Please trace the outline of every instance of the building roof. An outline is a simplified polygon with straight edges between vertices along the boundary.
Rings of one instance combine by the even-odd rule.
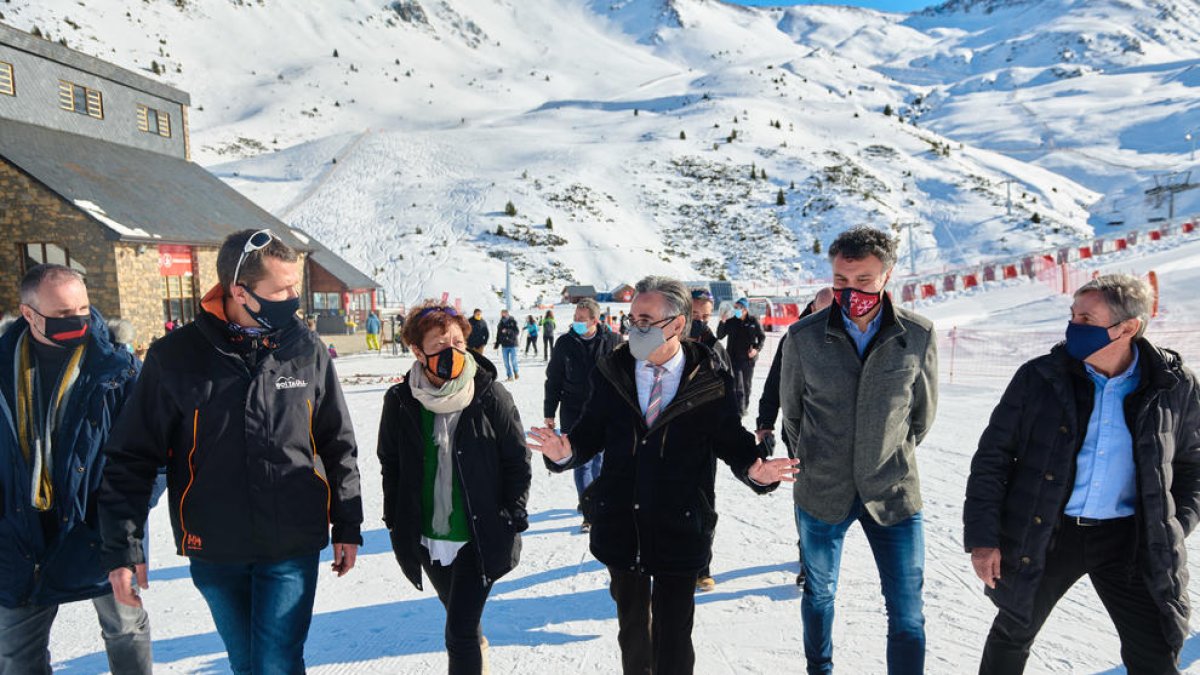
[[[302,230],[295,228],[291,228],[291,232],[311,249],[310,259],[351,290],[374,289],[382,287],[375,281]]]
[[[583,296],[592,296],[596,295],[596,289],[591,285],[573,285],[565,287],[563,293],[567,295],[574,296],[578,295]]]
[[[218,246],[229,234],[244,229],[270,229],[288,244],[302,251],[310,251],[314,246],[295,237],[282,222],[195,163],[167,155],[10,120],[0,119],[0,157],[48,188],[109,230],[112,240]]]
[[[54,42],[36,37],[0,22],[0,43],[62,64],[123,85],[187,106],[191,105],[190,95],[178,89]]]

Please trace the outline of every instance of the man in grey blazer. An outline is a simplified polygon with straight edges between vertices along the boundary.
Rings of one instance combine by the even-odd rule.
[[[921,503],[915,451],[934,420],[937,394],[937,343],[930,320],[894,306],[885,290],[896,259],[896,242],[882,231],[860,226],[840,234],[829,248],[835,304],[792,325],[783,344],[780,390],[785,431],[800,462],[794,493],[806,578],[801,608],[808,673],[832,673],[832,631],[837,580],[844,537],[851,524],[860,523],[873,551],[888,612],[887,661],[889,674],[924,672],[925,639],[922,600],[924,545]]]

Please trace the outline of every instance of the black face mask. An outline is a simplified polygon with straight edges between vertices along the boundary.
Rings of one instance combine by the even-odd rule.
[[[69,348],[77,347],[87,341],[90,328],[91,319],[90,315],[79,315],[67,317],[49,317],[30,307],[32,311],[44,319],[44,327],[43,336],[60,347]]]
[[[709,329],[706,323],[698,319],[693,319],[689,334],[689,338],[697,340],[704,336],[709,330]]]
[[[267,300],[259,296],[243,284],[242,288],[259,303],[260,307],[259,311],[254,311],[246,304],[245,309],[265,330],[272,331],[284,328],[291,321],[296,319],[296,314],[300,306],[300,301],[298,297],[280,301]]]

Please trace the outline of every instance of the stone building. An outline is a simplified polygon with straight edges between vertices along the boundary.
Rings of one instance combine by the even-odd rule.
[[[0,24],[0,313],[16,311],[19,279],[30,266],[44,262],[65,263],[85,273],[92,303],[107,317],[131,319],[137,331],[137,343],[143,346],[162,333],[166,320],[190,321],[197,311],[200,297],[217,283],[215,265],[218,246],[228,234],[241,229],[269,229],[306,256],[303,296],[306,313],[314,302],[307,284],[314,266],[307,259],[318,245],[309,237],[296,235],[286,225],[192,161],[187,119],[190,99],[187,93],[89,56]]]

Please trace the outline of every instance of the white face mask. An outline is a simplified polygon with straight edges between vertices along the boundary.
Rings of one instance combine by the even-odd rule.
[[[667,342],[664,333],[664,329],[660,327],[653,327],[644,332],[636,328],[630,331],[628,338],[629,350],[636,360],[647,360],[652,353]]]

